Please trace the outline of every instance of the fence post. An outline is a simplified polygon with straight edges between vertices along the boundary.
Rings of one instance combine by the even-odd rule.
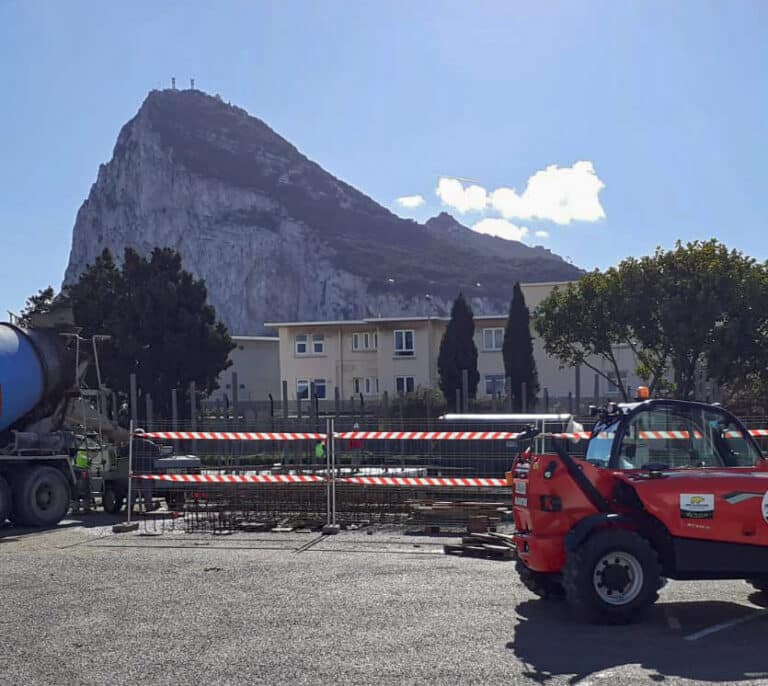
[[[177,389],[173,388],[171,391],[172,421],[172,430],[177,433],[178,430],[178,404]],[[174,449],[174,453],[178,452],[178,447],[179,445],[178,440],[174,440],[173,443]]]
[[[311,421],[317,418],[315,410],[315,385],[314,381],[310,381],[309,384],[308,394],[309,406],[309,415]]]
[[[568,400],[569,414],[573,415],[573,394],[570,390],[568,393]]]
[[[288,385],[287,380],[283,380],[281,385],[282,393],[282,408],[283,418],[287,419],[289,415],[288,404]]]
[[[336,522],[336,464],[335,441],[335,420],[332,416],[330,419],[330,428],[329,437],[331,457],[332,475],[331,500],[332,505],[331,509],[332,517],[332,524],[335,528]]]
[[[462,413],[461,401],[462,397],[460,388],[455,388],[455,402],[456,412],[460,414]]]
[[[196,385],[195,381],[191,381],[189,386],[190,402],[191,426],[191,430],[196,433],[197,430],[197,420],[196,389]],[[192,448],[193,454],[197,449],[197,442],[196,440],[192,442]]]
[[[130,417],[135,426],[138,424],[137,385],[136,373],[131,373],[129,378],[130,390]]]
[[[335,415],[339,416],[340,410],[340,390],[338,386],[334,386],[334,403]]]
[[[330,418],[326,418],[326,449],[325,453],[326,457],[326,466],[325,477],[326,487],[326,524],[331,525],[331,493],[330,470]]]
[[[580,366],[575,366],[575,396],[576,414],[580,413],[581,393],[581,370]]]
[[[464,369],[462,372],[462,408],[465,413],[469,412],[469,381],[468,370]]]
[[[126,502],[127,516],[127,522],[129,525],[131,521],[132,503],[132,478],[133,456],[133,443],[134,423],[131,419],[129,427],[129,442],[128,465],[127,504]]]
[[[549,395],[548,388],[545,387],[543,391],[545,407],[545,413],[549,413],[549,408],[550,410],[549,403]]]
[[[239,396],[238,375],[236,371],[231,372],[232,407],[233,417],[236,421],[239,416]]]
[[[505,386],[506,392],[507,408],[510,412],[514,412],[514,405],[512,389],[512,379],[508,375],[505,379]]]
[[[521,405],[522,413],[527,413],[527,384],[524,380],[521,384]]]
[[[146,429],[152,432],[153,428],[153,403],[151,394],[148,393],[145,397],[146,403]]]

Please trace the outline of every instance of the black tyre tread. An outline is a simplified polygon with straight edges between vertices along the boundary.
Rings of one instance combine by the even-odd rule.
[[[102,505],[105,511],[109,514],[118,514],[122,509],[124,502],[124,497],[116,493],[111,487],[107,487],[102,498]],[[108,492],[112,493],[114,499],[111,507],[108,508],[107,503],[109,502],[107,496]]]
[[[527,589],[536,595],[544,599],[564,597],[564,590],[562,585],[559,581],[548,574],[534,571],[527,567],[523,561],[517,558],[515,565],[519,578]]]
[[[0,474],[0,525],[11,516],[12,510],[12,498],[10,486],[4,476]]]
[[[48,527],[57,525],[64,517],[69,509],[70,491],[69,485],[65,477],[59,470],[49,466],[38,466],[25,471],[18,480],[13,517],[15,523],[25,526],[36,527]],[[61,509],[60,516],[55,514],[46,520],[42,520],[32,509],[29,505],[29,492],[32,482],[42,476],[47,476],[57,482],[66,490],[66,496],[63,500],[64,505]]]
[[[567,601],[579,616],[593,623],[612,624],[625,624],[635,620],[640,613],[658,600],[658,591],[664,584],[661,566],[656,552],[647,540],[632,531],[617,528],[603,530],[596,532],[574,551],[569,551],[563,570],[562,579]],[[633,554],[644,567],[644,586],[637,598],[626,606],[620,607],[611,607],[601,602],[594,592],[592,581],[593,567],[598,558],[610,550],[624,550]]]

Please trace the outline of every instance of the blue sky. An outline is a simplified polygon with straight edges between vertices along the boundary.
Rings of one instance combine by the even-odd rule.
[[[20,309],[27,295],[49,284],[59,286],[67,262],[74,219],[101,165],[109,160],[119,129],[137,110],[148,90],[195,78],[198,87],[241,106],[261,118],[321,165],[402,215],[422,220],[446,208],[467,225],[522,232],[525,241],[543,244],[584,268],[607,267],[627,255],[644,254],[679,239],[717,238],[760,259],[768,258],[768,238],[762,211],[767,195],[768,121],[768,2],[571,1],[354,1],[131,2],[0,0],[0,313]],[[475,184],[481,201],[462,214],[467,186]],[[398,205],[397,197],[422,195],[425,203],[412,209]],[[451,193],[435,194],[441,178],[461,179]],[[526,195],[526,184],[539,172],[534,188]]]

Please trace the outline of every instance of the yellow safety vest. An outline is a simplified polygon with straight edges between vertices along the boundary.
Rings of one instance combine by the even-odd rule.
[[[77,468],[84,469],[89,469],[89,463],[88,454],[86,450],[81,450],[76,453],[74,464]]]

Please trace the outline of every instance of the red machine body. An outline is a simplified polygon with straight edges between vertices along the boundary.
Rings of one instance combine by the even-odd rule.
[[[720,407],[679,401],[654,400],[614,407],[597,424],[584,456],[572,457],[562,443],[552,453],[519,455],[508,477],[512,485],[519,573],[530,589],[542,596],[562,592],[592,619],[624,622],[655,597],[657,588],[649,591],[647,575],[680,579],[743,578],[768,591],[768,464],[744,425]],[[619,602],[630,585],[626,603]],[[591,563],[589,571],[578,568]]]

